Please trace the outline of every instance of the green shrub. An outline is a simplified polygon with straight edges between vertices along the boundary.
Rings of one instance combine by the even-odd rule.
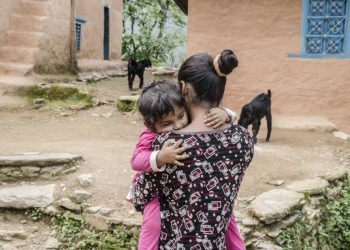
[[[312,221],[305,218],[292,226],[283,230],[283,232],[277,237],[276,242],[280,244],[285,249],[349,249],[350,247],[350,182],[346,182],[343,186],[340,196],[336,201],[331,198],[327,198],[320,204],[321,210],[319,215]]]

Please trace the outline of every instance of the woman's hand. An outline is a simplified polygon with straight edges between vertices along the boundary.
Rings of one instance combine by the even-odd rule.
[[[173,143],[170,141],[166,141],[163,145],[161,149],[158,153],[156,158],[157,166],[161,167],[165,164],[174,164],[178,166],[183,166],[185,165],[179,161],[184,160],[190,156],[183,152],[185,152],[187,148],[185,147],[180,147],[180,146],[183,141],[181,139]]]
[[[227,123],[231,122],[231,118],[225,110],[220,108],[213,108],[211,109],[210,109],[208,114],[205,117],[204,122],[206,126],[210,127],[217,128],[221,126],[225,123]]]

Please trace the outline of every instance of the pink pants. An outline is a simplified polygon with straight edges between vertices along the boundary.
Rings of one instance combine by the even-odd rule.
[[[151,201],[145,205],[143,213],[143,221],[138,246],[138,250],[157,250],[158,246],[161,228],[160,209],[160,205],[157,197]],[[227,250],[245,250],[244,241],[241,239],[239,230],[235,222],[233,214],[229,222],[228,228],[226,234],[226,244]]]

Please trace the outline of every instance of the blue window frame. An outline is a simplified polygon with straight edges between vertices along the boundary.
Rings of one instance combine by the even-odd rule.
[[[76,39],[76,51],[79,52],[81,47],[81,41],[82,25],[86,22],[83,18],[79,17],[76,17],[75,22]]]
[[[318,58],[327,57],[343,57],[350,58],[350,3],[349,5],[350,0],[303,0],[302,34],[302,38],[301,57],[314,57]]]

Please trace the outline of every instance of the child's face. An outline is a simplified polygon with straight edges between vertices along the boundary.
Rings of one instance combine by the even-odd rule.
[[[176,112],[165,115],[159,120],[155,123],[155,128],[157,133],[169,132],[170,131],[178,130],[188,125],[188,117],[184,107],[175,107],[174,111]]]

